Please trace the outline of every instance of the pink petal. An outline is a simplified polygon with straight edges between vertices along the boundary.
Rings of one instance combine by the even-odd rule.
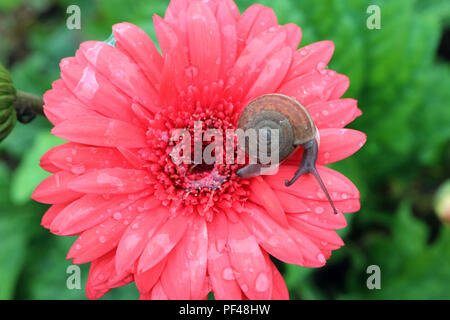
[[[166,22],[173,28],[177,35],[183,48],[187,48],[188,44],[187,27],[187,13],[190,3],[192,3],[192,0],[173,0],[175,1],[170,1],[169,5],[167,9],[164,17],[164,21]]]
[[[233,68],[230,72],[230,76],[228,80],[228,87],[227,92],[237,99],[240,99],[251,87],[259,76],[261,72],[268,63],[267,58],[275,54],[285,47],[286,31],[281,28],[276,28],[263,32],[251,40],[245,48],[237,60]]]
[[[321,251],[309,238],[293,228],[287,231],[291,237],[297,242],[299,250],[302,255],[304,260],[301,266],[314,268],[323,266],[326,262],[325,256]]]
[[[290,225],[297,230],[310,237],[310,239],[314,241],[319,248],[326,248],[332,250],[337,249],[344,245],[344,243],[337,233],[335,231],[326,229],[312,225],[295,217],[290,215],[289,220]]]
[[[288,223],[282,206],[276,195],[270,186],[260,176],[255,178],[250,181],[250,189],[251,193],[249,199],[253,202],[265,208],[267,213],[279,224],[284,227],[288,227]]]
[[[229,71],[235,63],[237,56],[237,24],[229,7],[224,3],[226,2],[221,1],[218,6],[217,19],[221,37],[221,47],[222,51],[221,62],[221,78],[224,79]]]
[[[78,56],[75,58],[65,58],[60,61],[61,77],[64,83],[71,93],[91,110],[99,113],[107,117],[132,122],[133,116],[130,107],[132,103],[132,99],[117,88],[107,78],[95,71],[93,67],[89,65],[80,52],[77,52]],[[82,116],[89,116],[87,114]]]
[[[252,25],[247,37],[247,43],[257,36],[262,32],[270,28],[278,25],[277,19],[275,13],[271,8],[267,7],[262,7],[260,11],[258,13]]]
[[[142,273],[135,273],[135,279],[136,285],[140,293],[144,293],[146,294],[150,292],[159,280],[160,276],[166,265],[167,259],[163,259],[163,260],[148,270]]]
[[[99,226],[86,231],[81,235],[79,237],[72,246],[67,256],[67,259],[74,259],[73,264],[82,264],[96,259],[115,248],[125,228],[125,225],[109,218]]]
[[[309,199],[322,200],[326,201],[326,197],[316,179],[310,174],[306,174],[299,178],[296,183],[289,187],[285,187],[285,180],[293,177],[295,172],[299,168],[296,166],[291,166],[287,164],[282,164],[279,168],[278,174],[265,176],[264,179],[273,189],[282,191],[299,197],[303,199]],[[350,180],[338,172],[329,168],[321,166],[317,166],[317,169],[328,190],[333,201],[337,201],[349,199],[359,199],[360,195],[358,190]]]
[[[302,200],[302,199],[288,193],[281,191],[277,190],[273,190],[273,191],[278,199],[282,207],[285,212],[294,213],[307,212],[311,210]]]
[[[332,230],[341,229],[347,226],[346,220],[343,214],[334,214],[331,207],[329,203],[323,202],[314,201],[314,204],[310,205],[313,211],[309,213],[296,213],[288,214],[289,219],[294,217],[315,226]],[[338,212],[346,212],[348,211],[340,207],[341,203],[347,201],[340,201],[335,203]],[[359,202],[358,200],[353,200]]]
[[[67,119],[80,116],[92,116],[99,115],[96,111],[91,110],[73,95],[64,84],[63,80],[59,79],[52,83],[52,89],[47,91],[43,97],[45,103],[44,106],[44,113],[51,123],[55,125]]]
[[[68,184],[73,180],[74,176],[70,173],[61,171],[47,178],[40,183],[36,188],[33,193],[31,197],[34,200],[42,203],[55,204],[59,204],[69,202],[75,200],[83,195],[68,188]]]
[[[147,244],[139,260],[138,268],[138,272],[144,272],[155,265],[165,257],[170,252],[183,236],[188,224],[190,223],[191,217],[187,217],[183,215],[179,215],[174,218],[170,219],[159,228],[152,237]]]
[[[324,129],[320,131],[320,145],[317,163],[320,164],[327,164],[337,162],[350,156],[361,148],[365,143],[367,138],[365,134],[359,131],[348,129]]]
[[[52,148],[47,154],[48,162],[61,170],[70,171],[74,174],[82,174],[91,169],[95,169],[119,167],[130,168],[130,164],[124,158],[115,148],[93,147],[70,142]]]
[[[208,224],[208,272],[213,290],[215,299],[218,300],[238,300],[242,299],[242,292],[235,278],[234,272],[231,267],[227,249],[224,247],[227,241],[228,223],[226,217],[221,214],[216,214],[214,217],[212,222]]]
[[[189,85],[192,84],[192,80],[188,79],[187,71],[189,64],[188,58],[185,53],[185,48],[179,39],[176,33],[171,26],[158,16],[154,15],[154,21],[155,29],[164,59],[164,65],[161,79],[160,94],[160,99],[162,103],[168,106],[174,104],[179,92],[186,90]]]
[[[204,288],[204,284],[206,280],[207,264],[208,236],[206,222],[204,217],[199,216],[194,218],[192,226],[187,230],[183,240],[185,253],[189,264],[190,278],[190,298],[197,300],[202,299],[205,295]]]
[[[233,17],[236,21],[240,18],[240,13],[239,9],[233,0],[224,0],[223,2],[227,5],[231,12]]]
[[[127,222],[133,220],[138,213],[137,207],[142,203],[134,203],[124,210],[118,211],[122,218],[118,220],[114,217],[109,218],[100,224],[92,228],[87,230],[81,234],[72,246],[67,256],[67,259],[74,259],[73,264],[82,264],[96,259],[110,251],[116,248],[127,226]]]
[[[55,204],[50,207],[46,212],[42,218],[41,223],[42,226],[48,229],[49,229],[51,224],[61,211],[65,210],[63,209],[69,204],[65,203],[61,203],[63,204]]]
[[[308,106],[308,110],[316,126],[321,129],[328,128],[341,128],[354,120],[354,119],[361,114],[359,109],[357,107],[357,101],[353,99],[341,99],[339,100],[334,100],[326,102],[319,102]]]
[[[274,300],[289,300],[289,294],[286,285],[282,276],[274,264],[271,260],[269,255],[265,252],[264,251],[264,255],[266,262],[270,267],[272,271],[272,279],[273,283],[272,290],[272,295],[271,299]]]
[[[53,221],[50,226],[52,232],[59,235],[71,235],[78,234],[102,222],[118,212],[124,209],[136,200],[130,200],[127,195],[112,196],[107,201],[103,195],[90,195],[88,194],[72,202],[62,210],[58,216]]]
[[[162,286],[160,281],[158,281],[153,288],[151,295],[151,299],[154,300],[168,300],[168,297]]]
[[[323,70],[322,72],[314,71],[297,77],[285,83],[282,87],[278,89],[278,93],[284,94],[296,98],[299,102],[305,106],[322,101],[337,99],[347,90],[349,83],[348,78],[331,70]]]
[[[98,299],[110,291],[109,287],[104,286],[105,281],[110,277],[113,271],[113,265],[112,263],[114,256],[113,252],[111,252],[93,261],[91,264],[89,271],[89,275],[86,284],[86,295],[88,299]]]
[[[284,26],[285,30],[286,30],[287,34],[286,42],[288,46],[294,50],[296,50],[301,42],[302,32],[300,27],[293,23],[291,23]]]
[[[350,156],[361,148],[365,143],[367,138],[365,134],[359,131],[348,129],[341,129],[332,128],[328,129],[324,129],[320,130],[320,143],[317,164],[325,165],[331,163],[337,162]],[[303,152],[302,148],[300,148],[292,154],[283,164],[286,165],[291,165],[295,166],[299,164],[301,160]]]
[[[139,67],[133,60],[116,48],[104,42],[96,41],[85,41],[80,46],[80,52],[92,67],[106,78],[116,87],[122,91],[135,101],[139,102],[153,112],[158,112],[157,94],[153,86],[149,83]]]
[[[284,280],[282,276],[273,263],[271,263],[273,284],[272,295],[272,299],[275,300],[289,300],[289,293]]]
[[[252,86],[245,99],[244,104],[264,94],[275,92],[282,82],[289,68],[292,55],[292,48],[286,47],[279,51],[275,53],[270,57],[266,61],[265,65],[255,82]]]
[[[193,80],[201,88],[203,85],[211,83],[217,80],[220,69],[221,61],[221,40],[218,25],[214,15],[208,7],[200,2],[192,2],[188,9],[187,24],[188,39],[191,63],[194,68],[197,68],[197,75]]]
[[[230,262],[234,271],[236,279],[245,295],[251,299],[265,300],[270,299],[272,292],[272,272],[266,262],[262,252],[254,237],[244,225],[239,220],[235,223],[229,223],[229,236],[228,241]]]
[[[142,253],[148,241],[153,235],[154,233],[168,217],[168,209],[161,207],[160,208],[152,209],[137,216],[135,220],[128,226],[119,243],[116,254],[116,270],[120,273],[130,268]]]
[[[120,120],[111,119],[100,117],[79,117],[77,118],[69,119],[55,126],[51,132],[54,135],[66,140],[80,143],[100,146],[137,148],[138,147],[146,147],[146,142],[145,133],[142,129]]]
[[[271,219],[263,209],[255,205],[247,204],[239,215],[251,234],[253,234],[260,246],[265,250],[278,259],[287,263],[300,265],[303,263],[303,259],[298,249],[295,241],[286,233],[286,229],[277,224],[274,220]]]
[[[296,51],[294,55],[293,62],[289,71],[288,75],[286,77],[286,81],[291,80],[301,75],[309,73],[314,70],[317,70],[318,68],[322,69],[327,66],[334,52],[334,43],[331,41],[320,41],[306,46]]]
[[[272,27],[277,26],[277,20],[275,15],[272,9],[263,6],[259,4],[256,4],[249,7],[242,15],[238,21],[238,36],[239,42],[238,53],[241,53],[245,46],[255,37],[260,33]]]
[[[140,191],[148,187],[147,177],[148,173],[146,171],[130,169],[114,168],[108,168],[106,169],[94,170],[75,178],[73,178],[69,184],[69,188],[75,191],[98,194],[113,193],[119,194],[122,193],[131,193]]]
[[[150,38],[142,29],[130,23],[125,22],[116,24],[112,27],[116,42],[117,49],[127,54],[130,58],[134,60],[140,68],[145,76],[147,77],[154,88],[158,89],[163,66],[163,58]]]
[[[49,158],[52,153],[53,153],[55,148],[51,148],[53,149],[50,149],[41,157],[39,166],[44,170],[51,173],[55,173],[59,171],[61,171],[61,169],[56,166],[51,162]]]
[[[163,288],[167,295],[168,299],[173,300],[190,300],[190,289],[191,283],[189,265],[186,254],[186,249],[182,239],[168,255],[167,259],[167,263],[161,275],[161,283]]]
[[[116,274],[114,267],[114,251],[110,251],[110,252],[103,256],[98,259],[94,260],[91,264],[88,280],[86,286],[86,290],[89,298],[94,299],[98,298],[100,293],[104,292],[107,289],[125,285],[131,282],[133,279],[132,275],[128,273]]]
[[[264,7],[259,4],[254,4],[246,9],[243,13],[238,20],[237,27],[237,34],[239,42],[238,53],[240,53],[244,48],[246,44],[247,39],[251,29],[259,13]]]

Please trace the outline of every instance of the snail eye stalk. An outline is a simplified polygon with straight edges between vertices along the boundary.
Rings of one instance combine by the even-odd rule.
[[[334,214],[338,214],[337,210],[325,185],[318,172],[316,168],[316,164],[318,152],[318,146],[316,141],[317,140],[313,139],[301,145],[304,149],[303,156],[299,168],[296,172],[294,176],[291,180],[286,180],[284,184],[288,187],[291,186],[294,182],[304,174],[311,173],[315,177],[326,196],[332,207],[333,208]]]

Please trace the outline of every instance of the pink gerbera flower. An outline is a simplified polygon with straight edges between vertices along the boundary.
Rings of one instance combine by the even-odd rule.
[[[92,41],[82,43],[75,56],[61,60],[61,77],[45,95],[45,114],[55,126],[51,133],[69,141],[48,151],[41,159],[42,167],[53,174],[38,186],[32,196],[36,201],[52,204],[41,223],[53,233],[62,236],[79,235],[66,257],[76,264],[92,262],[85,292],[92,299],[101,297],[111,289],[135,281],[142,299],[205,299],[211,290],[216,299],[288,299],[288,292],[282,277],[270,259],[269,254],[282,261],[306,267],[322,267],[333,251],[344,244],[334,230],[347,226],[343,213],[359,211],[359,191],[344,175],[323,166],[347,157],[357,151],[365,142],[365,135],[358,131],[342,128],[361,114],[354,99],[340,99],[349,86],[349,78],[326,68],[334,50],[333,42],[323,41],[298,49],[302,30],[294,24],[279,26],[273,10],[259,5],[250,6],[241,16],[233,0],[172,0],[164,18],[154,16],[154,23],[162,55],[147,35],[135,25],[122,23],[113,26],[115,45]],[[339,213],[335,215],[317,181],[310,175],[305,175],[288,188],[284,181],[293,177],[301,157],[301,150],[281,165],[278,174],[247,179],[236,176],[237,165],[198,166],[189,170],[172,162],[170,155],[174,143],[170,140],[172,129],[185,128],[191,131],[196,120],[202,120],[210,127],[221,129],[235,128],[240,113],[251,100],[268,93],[279,93],[293,97],[306,107],[319,130],[320,144],[317,167]],[[214,170],[225,178],[196,186],[191,183]]]

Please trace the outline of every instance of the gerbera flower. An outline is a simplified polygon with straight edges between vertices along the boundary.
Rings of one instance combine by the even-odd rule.
[[[164,18],[154,16],[154,24],[162,55],[143,30],[129,23],[120,23],[113,26],[115,46],[102,42],[90,41],[82,43],[75,56],[61,60],[61,77],[45,95],[45,114],[54,125],[52,134],[69,141],[48,151],[42,158],[40,166],[53,174],[38,186],[32,196],[38,202],[53,204],[43,218],[42,225],[61,236],[79,235],[66,257],[76,264],[92,262],[85,292],[90,299],[99,298],[111,289],[134,281],[143,299],[205,299],[211,290],[216,299],[288,299],[288,292],[282,277],[270,259],[270,255],[282,261],[306,267],[322,267],[333,251],[344,244],[334,230],[347,226],[343,213],[359,211],[359,191],[344,175],[323,166],[350,156],[365,143],[365,134],[342,128],[361,114],[354,99],[340,99],[349,86],[349,78],[326,68],[334,50],[333,42],[323,41],[298,49],[302,30],[294,24],[280,26],[272,9],[259,5],[250,6],[241,16],[233,0],[200,1],[172,0]],[[317,182],[311,175],[302,176],[293,186],[285,187],[285,180],[293,177],[301,157],[301,149],[281,165],[277,174],[246,179],[239,178],[235,173],[239,166],[233,164],[203,165],[187,168],[174,164],[170,156],[173,146],[171,131],[179,128],[193,130],[195,121],[203,121],[206,127],[233,129],[242,110],[253,98],[270,93],[280,93],[295,98],[307,108],[319,130],[320,144],[317,168],[339,212],[336,216]],[[191,183],[214,171],[224,178],[197,185]]]

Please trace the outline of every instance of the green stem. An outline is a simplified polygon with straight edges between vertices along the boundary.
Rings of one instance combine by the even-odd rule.
[[[18,119],[20,122],[27,123],[34,119],[36,114],[44,115],[43,108],[44,102],[42,98],[36,95],[25,92],[18,90],[16,94],[16,98],[14,104],[17,114]]]

